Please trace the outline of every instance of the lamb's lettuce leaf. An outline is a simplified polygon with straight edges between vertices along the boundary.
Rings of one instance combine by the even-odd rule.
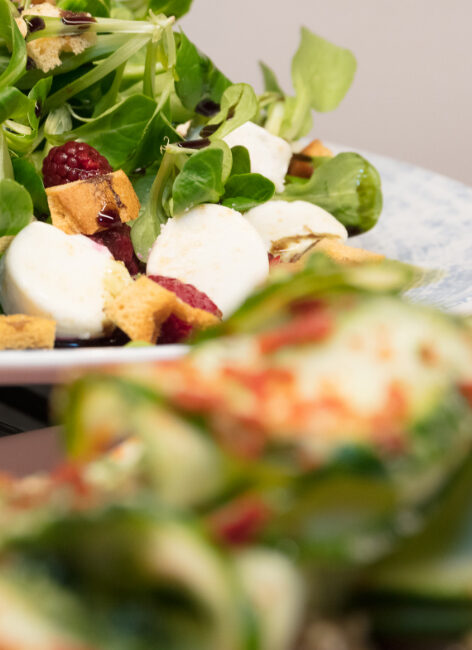
[[[186,14],[190,10],[193,0],[150,0],[149,5],[150,10],[155,13],[162,13],[168,16],[174,16],[179,18]]]
[[[284,93],[280,86],[275,73],[268,65],[263,62],[259,62],[260,67],[263,75],[264,83],[264,87],[267,92],[271,92],[279,94],[283,97]]]
[[[232,84],[225,75],[218,70],[207,56],[201,53],[182,31],[178,40],[176,70],[177,79],[175,86],[177,94],[184,106],[193,112],[201,101],[209,99],[218,104],[224,92]]]
[[[352,83],[356,70],[356,60],[351,51],[337,46],[311,32],[306,28],[301,29],[301,42],[292,62],[292,76],[294,88],[297,96],[307,96],[311,108],[319,112],[324,112],[334,110],[344,98]]]
[[[62,144],[70,140],[81,140],[94,147],[106,157],[113,168],[117,169],[125,165],[126,161],[136,154],[140,141],[139,135],[143,133],[148,127],[149,122],[153,119],[156,106],[156,101],[137,93],[96,118],[85,123],[72,131],[49,136],[50,143],[56,145]],[[155,145],[158,153],[160,145]]]
[[[61,0],[56,4],[62,9],[77,12],[87,12],[96,17],[109,17],[111,9],[111,0]]]
[[[145,263],[148,259],[151,248],[160,233],[161,227],[168,219],[170,215],[170,210],[168,206],[172,190],[172,186],[176,172],[176,166],[173,154],[166,153],[160,165],[158,172],[149,192],[147,201],[142,205],[138,219],[131,225],[131,237],[134,249],[139,259]]]
[[[49,209],[45,190],[42,178],[32,162],[25,158],[15,158],[12,162],[15,180],[23,186],[29,193],[33,202],[35,214],[39,217],[43,217],[49,214]]]
[[[292,81],[296,96],[285,95],[278,82],[274,72],[265,63],[261,64],[266,92],[273,94],[272,101],[267,107],[267,124],[270,131],[289,140],[295,140],[305,135],[310,131],[312,124],[311,111],[325,112],[335,109],[343,99],[350,87],[356,71],[356,61],[354,55],[348,50],[337,46],[311,32],[306,28],[302,28],[300,45],[292,61]]]
[[[24,227],[30,223],[33,218],[33,204],[29,192],[21,185],[17,182],[8,178],[5,178],[0,181],[0,237],[7,236],[13,236],[19,233]]]
[[[302,200],[310,202],[323,208],[335,216],[347,229],[350,235],[359,234],[370,229],[376,224],[382,209],[382,202],[381,181],[378,172],[365,158],[355,153],[342,153],[327,161],[317,168],[310,179],[306,182],[287,185],[281,198],[291,201]]]
[[[242,146],[235,146],[231,148],[232,158],[232,163],[231,176],[235,175],[244,174],[249,174],[251,171],[251,165],[249,153],[246,147]]]
[[[177,215],[197,205],[204,203],[217,203],[224,191],[223,178],[223,151],[219,148],[210,147],[194,154],[188,159],[173,185],[173,212]]]
[[[255,118],[259,108],[257,98],[253,89],[247,84],[241,83],[232,85],[225,90],[221,99],[221,110],[213,117],[208,122],[209,127],[214,126],[218,126],[215,132],[210,135],[210,139],[221,139],[240,126]]]
[[[0,89],[13,85],[21,76],[25,71],[27,59],[26,48],[25,42],[17,26],[13,16],[13,4],[8,0],[0,0],[0,39],[4,41],[10,53],[10,58],[7,66],[0,75]]]
[[[12,164],[6,140],[1,130],[0,131],[0,180],[7,179],[14,179],[14,176]]]
[[[262,175],[254,173],[243,173],[239,174],[231,175],[226,184],[224,196],[222,198],[222,204],[235,210],[243,212],[268,201],[272,198],[275,192],[275,187],[274,183]]]
[[[2,123],[8,119],[17,119],[24,118],[28,113],[34,104],[20,91],[17,88],[9,86],[0,90],[0,123]]]

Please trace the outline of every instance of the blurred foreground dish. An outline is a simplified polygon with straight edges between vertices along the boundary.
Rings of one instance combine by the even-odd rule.
[[[205,334],[184,360],[85,377],[55,394],[54,411],[62,423],[70,464],[53,474],[16,481],[5,478],[0,493],[0,645],[15,649],[220,650],[311,650],[370,647],[369,637],[410,639],[418,650],[421,638],[447,639],[463,636],[472,625],[469,579],[472,554],[468,537],[472,419],[472,337],[465,321],[406,301],[399,292],[420,279],[415,268],[389,262],[346,269],[317,253],[295,276],[281,269],[231,317]],[[346,620],[343,624],[325,624],[325,618]]]

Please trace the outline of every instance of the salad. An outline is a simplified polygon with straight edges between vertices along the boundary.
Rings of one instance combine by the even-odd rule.
[[[0,646],[18,650],[84,649],[91,650],[294,650],[468,647],[466,638],[472,624],[470,589],[470,488],[472,336],[467,322],[430,308],[409,303],[398,294],[415,280],[415,269],[391,262],[346,269],[317,252],[295,275],[279,268],[266,285],[216,329],[206,331],[186,359],[86,376],[56,393],[52,405],[61,424],[69,463],[52,473],[0,480]]]
[[[292,61],[293,95],[284,92],[270,67],[262,63],[265,90],[258,96],[249,84],[232,82],[175,24],[190,9],[191,1],[62,0],[58,3],[0,0],[0,299],[0,348],[48,348],[59,345],[102,345],[141,341],[149,344],[179,342],[231,315],[252,291],[266,282],[271,268],[278,263],[295,264],[316,246],[340,261],[355,262],[371,256],[344,244],[347,237],[373,228],[381,213],[382,201],[380,178],[373,166],[357,153],[332,154],[318,139],[304,146],[299,141],[312,130],[312,112],[336,109],[350,87],[357,67],[353,54],[303,28],[300,45]]]

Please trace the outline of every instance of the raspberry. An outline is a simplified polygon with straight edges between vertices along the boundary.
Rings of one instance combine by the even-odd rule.
[[[125,222],[94,234],[89,237],[95,241],[107,247],[110,251],[115,259],[123,262],[131,275],[135,275],[144,270],[135,254],[130,235],[131,229]]]
[[[177,279],[158,275],[152,275],[148,277],[166,289],[173,292],[184,302],[195,308],[203,309],[221,318],[221,312],[212,300],[205,294],[192,285],[183,283]],[[183,321],[175,315],[171,315],[162,325],[159,343],[175,343],[180,342],[188,338],[193,328],[187,323]]]
[[[44,182],[45,187],[57,186],[71,182],[87,179],[91,177],[112,172],[112,169],[108,161],[94,148],[84,143],[78,143],[73,141],[69,141],[63,145],[52,148],[44,160],[42,169]]]

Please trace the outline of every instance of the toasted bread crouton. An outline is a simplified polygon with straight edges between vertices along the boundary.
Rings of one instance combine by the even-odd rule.
[[[219,321],[218,317],[204,310],[192,307],[177,297],[175,293],[166,289],[145,276],[141,276],[137,280],[126,287],[105,309],[108,318],[118,327],[125,332],[130,339],[155,343],[159,337],[162,324],[169,316],[173,314],[196,329],[204,329],[215,324]]]
[[[271,266],[271,270],[276,271],[283,269],[292,272],[297,272],[303,268],[309,255],[316,251],[321,251],[338,263],[344,265],[355,265],[365,263],[376,263],[382,261],[385,256],[380,254],[346,245],[339,238],[327,237],[319,239],[315,244],[308,249],[305,254],[293,262],[288,262],[276,263]]]
[[[105,309],[108,318],[128,336],[133,341],[139,340],[154,344],[158,339],[163,322],[170,316],[177,300],[175,294],[156,283],[145,276],[141,276],[134,282],[128,285]]]
[[[304,147],[300,153],[312,157],[333,157],[334,155],[332,151],[328,148],[324,146],[321,140],[315,139],[305,147]]]
[[[54,320],[41,317],[31,316],[20,314],[14,315],[0,315],[0,349],[4,350],[9,349],[50,349],[54,347],[56,324]]]
[[[176,316],[196,329],[202,330],[217,324],[220,320],[218,317],[210,312],[203,309],[193,307],[176,297],[176,303],[174,306],[172,313],[176,315]]]
[[[123,171],[119,170],[115,172],[48,188],[46,190],[53,225],[57,227],[67,234],[85,234],[90,235],[105,228],[97,220],[101,212],[116,213],[123,223],[138,218],[140,206],[139,200],[129,179]]]
[[[7,249],[10,244],[13,240],[15,236],[4,236],[0,237],[0,255],[4,253]]]
[[[333,157],[333,152],[322,144],[320,139],[315,139],[305,147],[298,153],[293,155],[288,171],[288,175],[304,178],[310,178],[314,171],[314,167],[311,158],[316,157]]]
[[[64,52],[71,52],[76,55],[81,53],[87,48],[94,43],[96,38],[95,34],[86,32],[76,36],[63,36],[40,38],[27,43],[27,52],[28,56],[40,70],[46,73],[61,65],[62,62],[60,56]],[[61,17],[61,10],[49,2],[42,2],[31,5],[25,12],[25,15],[32,15],[50,17]],[[15,20],[23,37],[26,38],[27,34],[27,26],[24,19],[21,17]]]
[[[372,252],[367,250],[346,245],[341,240],[334,238],[322,238],[316,246],[316,250],[321,251],[325,253],[334,260],[340,264],[349,265],[367,263],[373,263],[382,261],[385,257],[384,255]]]

